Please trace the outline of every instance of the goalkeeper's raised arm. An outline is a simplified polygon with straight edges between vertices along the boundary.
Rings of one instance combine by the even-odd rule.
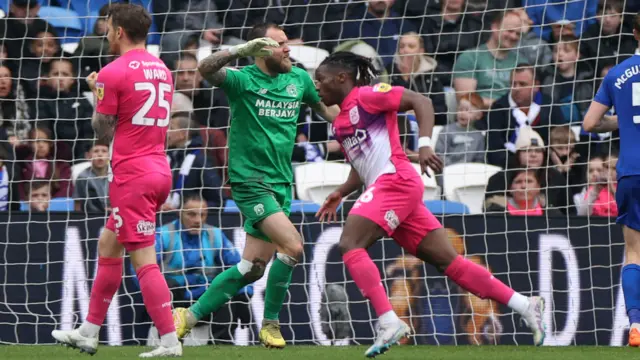
[[[265,37],[254,39],[244,44],[234,46],[226,50],[219,51],[202,60],[198,67],[198,69],[202,76],[214,86],[218,86],[222,84],[226,76],[226,70],[224,66],[236,59],[249,56],[258,57],[268,56],[272,54],[272,50],[268,47],[279,47],[281,44],[270,38]]]

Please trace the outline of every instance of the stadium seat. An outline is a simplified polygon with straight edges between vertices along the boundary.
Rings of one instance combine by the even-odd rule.
[[[571,126],[571,129],[574,134],[575,138],[575,140],[579,140],[580,139],[580,135],[582,127],[581,125],[576,125],[578,126]]]
[[[235,201],[228,199],[230,200],[226,200],[223,212],[232,213],[238,213],[240,212],[239,209],[236,204]]]
[[[422,170],[419,164],[413,163],[411,164],[421,177],[423,181],[424,186],[423,201],[430,200],[439,200],[441,195],[441,188],[437,185],[434,173],[430,168],[429,171],[430,177],[424,174],[422,174]]]
[[[60,197],[62,198],[55,198],[51,199],[49,207],[49,211],[58,212],[68,212],[74,210],[74,198],[66,198]],[[20,211],[29,211],[30,207],[28,201],[21,202]]]
[[[303,65],[313,78],[315,70],[320,64],[323,60],[329,56],[329,52],[325,50],[318,48],[308,46],[300,45],[290,45],[290,57]]]
[[[79,46],[79,42],[69,42],[61,45],[62,49],[65,53],[72,54],[73,54],[78,47]]]
[[[429,200],[423,202],[427,208],[431,213],[440,215],[467,214],[471,214],[468,206],[462,203],[458,202],[443,200]]]
[[[472,214],[482,213],[485,192],[488,181],[490,177],[502,169],[496,166],[480,163],[460,163],[451,165],[445,167],[443,173],[443,180],[444,192],[447,200],[460,202],[466,204]]]
[[[312,202],[301,200],[292,200],[291,207],[291,212],[293,213],[298,212],[307,213],[311,213],[315,214],[320,208],[320,205],[317,204]]]
[[[432,143],[435,150],[435,146],[437,143],[438,137],[441,132],[442,132],[443,128],[443,126],[439,126],[437,125],[433,127],[432,132],[432,137],[431,135]]]
[[[298,199],[312,202],[321,205],[329,194],[334,191],[347,180],[351,167],[349,164],[330,162],[318,162],[299,165],[295,169],[295,182],[297,195]]]
[[[91,162],[89,161],[85,161],[76,164],[72,166],[71,171],[72,169],[72,181],[74,185],[80,173],[87,169],[91,166]]]
[[[149,44],[146,48],[148,52],[157,57],[161,56],[160,55],[160,47],[159,45]]]
[[[45,20],[55,28],[61,38],[60,40],[62,44],[70,42],[78,42],[80,38],[84,35],[84,28],[77,13],[73,10],[52,6],[42,6],[39,11],[39,17]]]

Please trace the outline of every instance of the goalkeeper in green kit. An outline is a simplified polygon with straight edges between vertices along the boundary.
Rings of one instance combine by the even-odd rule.
[[[303,245],[301,236],[289,219],[293,177],[291,162],[301,104],[306,103],[326,120],[333,121],[338,112],[329,109],[321,103],[313,81],[306,71],[292,66],[286,36],[283,30],[275,24],[258,24],[249,31],[247,43],[214,53],[200,63],[199,71],[210,83],[224,90],[229,101],[232,119],[229,134],[229,176],[233,198],[245,219],[244,226],[247,236],[241,262],[215,277],[206,292],[189,308],[174,309],[174,321],[179,339],[183,338],[200,319],[219,309],[241,289],[264,276],[266,266],[277,250],[277,255],[269,271],[265,295],[264,318],[259,335],[260,342],[268,347],[283,348],[286,344],[280,332],[279,314],[286,296],[294,267],[302,257]],[[233,60],[249,56],[255,57],[255,64],[239,70],[223,67]]]

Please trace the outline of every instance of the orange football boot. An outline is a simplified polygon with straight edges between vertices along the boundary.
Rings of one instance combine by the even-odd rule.
[[[638,347],[640,347],[640,331],[636,328],[632,328],[629,333],[629,346]]]

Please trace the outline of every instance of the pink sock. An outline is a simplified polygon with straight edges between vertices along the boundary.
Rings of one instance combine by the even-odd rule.
[[[378,317],[392,310],[391,304],[387,296],[385,289],[382,284],[380,274],[378,269],[373,262],[365,249],[356,249],[349,251],[343,255],[343,259],[348,270],[364,297],[370,300],[375,310]]]
[[[145,306],[149,314],[157,329],[160,336],[173,332],[175,332],[175,328],[172,317],[171,296],[166,281],[162,275],[157,264],[148,264],[138,269],[137,274]]]
[[[496,301],[502,304],[506,305],[514,294],[514,290],[510,288],[496,278],[485,268],[466,259],[460,255],[445,269],[445,274],[459,285],[466,290],[483,299],[488,298]]]
[[[86,320],[90,323],[100,326],[102,325],[106,316],[109,306],[121,283],[123,262],[123,258],[113,258],[99,257],[97,273],[91,290],[89,306],[89,311]]]

